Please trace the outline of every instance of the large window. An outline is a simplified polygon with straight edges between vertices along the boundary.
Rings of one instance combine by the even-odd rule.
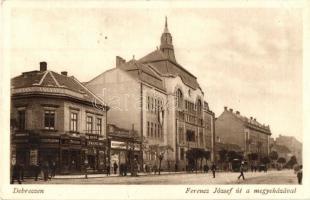
[[[44,117],[44,125],[45,129],[47,129],[51,130],[55,129],[55,111],[51,110],[45,110]]]
[[[176,92],[176,100],[177,106],[178,108],[182,108],[183,100],[183,95],[180,89],[179,88]]]
[[[147,135],[149,138],[150,134],[150,122],[148,120],[147,125]]]
[[[186,140],[189,142],[195,142],[195,132],[190,130],[187,130],[186,133]]]
[[[77,132],[77,113],[73,112],[71,112],[70,115],[70,131],[73,132]]]
[[[86,123],[86,129],[87,133],[92,133],[93,127],[93,117],[91,116],[87,116]]]
[[[103,134],[102,133],[102,119],[101,118],[97,118],[97,125],[96,123],[97,127],[97,130],[99,135]]]
[[[200,115],[202,112],[202,103],[200,99],[199,99],[197,103],[197,113]]]
[[[19,110],[18,113],[18,129],[21,130],[25,130],[25,125],[26,119],[25,115],[26,117],[26,111],[24,110]]]
[[[153,123],[151,121],[151,137],[153,137]]]

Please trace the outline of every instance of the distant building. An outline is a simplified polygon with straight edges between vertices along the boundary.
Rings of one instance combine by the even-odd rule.
[[[215,124],[216,141],[221,143],[225,143],[238,145],[241,149],[245,157],[251,153],[257,153],[261,157],[267,156],[270,152],[269,147],[269,140],[271,133],[269,126],[265,126],[258,122],[255,118],[251,117],[249,118],[241,115],[239,111],[233,112],[233,109],[227,109],[227,107],[224,107],[224,112],[216,119]]]
[[[108,123],[114,124],[119,127],[130,130],[133,124],[135,130],[140,136],[142,141],[148,146],[152,145],[171,146],[174,152],[168,151],[164,157],[163,168],[172,168],[177,164],[179,169],[183,169],[187,165],[186,152],[192,148],[200,148],[208,151],[212,151],[214,144],[214,127],[213,123],[214,115],[207,106],[204,106],[204,93],[197,82],[197,78],[177,62],[172,41],[172,37],[168,29],[167,20],[162,34],[160,47],[143,57],[136,60],[134,57],[128,61],[118,56],[116,58],[116,67],[106,71],[91,80],[86,84],[89,89],[106,101],[111,108],[109,112]],[[141,149],[139,158],[140,163],[152,165],[156,164],[156,156],[146,150],[147,148]]]
[[[61,74],[48,70],[46,62],[40,62],[40,70],[25,72],[11,80],[11,127],[12,133],[11,137],[12,141],[12,158],[20,164],[24,165],[26,170],[30,170],[33,165],[42,164],[47,162],[51,165],[55,161],[58,173],[66,173],[81,172],[86,161],[94,171],[99,171],[104,169],[107,157],[106,153],[107,147],[105,143],[106,131],[106,120],[108,107],[97,97],[73,76],[68,77],[67,72],[61,72]]]
[[[286,161],[290,161],[288,160],[291,158],[292,154],[289,148],[283,145],[273,144],[275,145],[271,145],[270,150],[270,152],[274,151],[277,152],[278,156],[278,158],[282,157],[286,159]]]
[[[302,143],[297,140],[294,136],[289,136],[279,135],[275,140],[275,144],[280,145],[286,146],[291,152],[292,156],[295,155],[298,163],[302,163]]]

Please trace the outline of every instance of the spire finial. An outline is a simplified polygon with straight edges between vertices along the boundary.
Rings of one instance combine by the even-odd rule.
[[[164,33],[168,33],[169,31],[168,32],[168,27],[167,16],[165,16],[165,24]]]

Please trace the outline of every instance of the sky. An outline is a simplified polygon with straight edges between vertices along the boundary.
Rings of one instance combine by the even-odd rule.
[[[164,28],[164,20],[167,15],[169,31],[172,35],[177,62],[197,77],[199,83],[205,94],[205,99],[218,117],[223,111],[225,106],[240,111],[241,115],[255,118],[262,123],[270,126],[274,138],[279,134],[294,136],[302,142],[302,13],[300,9],[294,8],[169,8],[74,8],[70,7],[46,8],[13,8],[9,22],[11,32],[10,37],[11,77],[15,77],[25,71],[38,70],[40,61],[47,61],[48,69],[57,72],[66,71],[83,82],[88,81],[106,70],[115,67],[115,57],[120,56],[129,61],[134,55],[137,60],[157,48],[160,44],[160,37]]]

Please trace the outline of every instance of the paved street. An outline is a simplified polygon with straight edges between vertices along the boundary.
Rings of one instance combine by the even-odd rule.
[[[131,177],[129,176],[125,177],[113,176],[107,177],[104,175],[97,175],[97,177],[91,177],[86,179],[81,176],[76,176],[72,177],[68,176],[59,176],[53,179],[46,182],[40,180],[36,182],[32,179],[26,179],[22,184],[297,184],[296,176],[292,170],[284,170],[282,171],[269,171],[266,173],[262,172],[258,172],[254,173],[250,172],[245,173],[246,180],[236,180],[240,173],[228,172],[221,172],[216,174],[216,179],[213,178],[211,173],[205,174],[201,173],[195,174],[196,173],[188,174],[184,173],[174,174],[176,173],[157,175],[142,175],[138,177]]]

